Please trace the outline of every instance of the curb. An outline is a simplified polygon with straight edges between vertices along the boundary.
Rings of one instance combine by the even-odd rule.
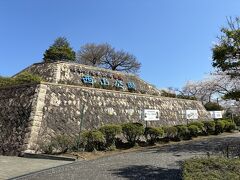
[[[76,161],[76,159],[74,158],[61,156],[57,156],[44,154],[36,154],[28,153],[24,153],[23,156],[23,158],[27,158],[42,159],[56,160],[65,161]]]

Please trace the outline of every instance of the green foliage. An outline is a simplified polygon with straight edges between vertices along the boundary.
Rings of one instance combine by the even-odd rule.
[[[188,128],[189,132],[191,137],[197,137],[200,131],[198,127],[199,126],[193,125],[189,125]]]
[[[15,77],[12,79],[18,84],[29,83],[36,82],[38,83],[42,81],[42,78],[36,75],[34,75],[26,71],[24,72],[23,72],[19,74]]]
[[[53,152],[54,146],[51,140],[49,141],[42,141],[38,143],[39,145],[39,150],[43,153],[48,154],[52,154]]]
[[[222,34],[219,38],[219,42],[212,48],[213,54],[213,67],[215,67],[220,70],[224,72],[226,72],[234,78],[234,77],[238,77],[240,75],[239,70],[240,63],[239,58],[239,52],[240,32],[240,19],[236,17],[233,21],[231,17],[229,20],[228,18],[228,27],[225,27],[221,29]]]
[[[72,146],[73,142],[71,137],[66,135],[58,135],[54,137],[53,137],[48,141],[40,141],[39,144],[39,149],[43,152],[47,154],[58,153],[63,153],[67,152],[70,148]]]
[[[8,77],[0,77],[0,87],[16,85],[23,84],[34,83],[38,83],[42,81],[42,78],[36,75],[34,75],[30,73],[25,71],[26,72],[23,72],[12,78]]]
[[[0,75],[0,87],[9,86],[10,85],[14,85],[15,83],[13,79],[14,78],[6,77],[1,77]]]
[[[240,91],[238,90],[233,90],[231,91],[227,92],[229,93],[224,94],[223,99],[227,100],[228,99],[232,99],[238,101],[239,101],[240,97]]]
[[[223,110],[223,108],[217,103],[213,102],[209,102],[204,105],[204,106],[207,111],[216,111]]]
[[[176,97],[180,99],[186,99],[193,100],[197,100],[197,98],[193,96],[186,95],[180,94],[179,93]]]
[[[239,126],[240,126],[240,116],[235,116],[237,117],[233,117],[235,118],[233,119],[236,125]]]
[[[225,125],[224,121],[218,120],[216,121],[215,122],[215,134],[219,134],[224,132],[224,129]]]
[[[123,134],[126,139],[131,145],[135,145],[136,141],[140,138],[140,136],[144,134],[144,128],[142,124],[138,123],[126,123],[122,125],[122,130]]]
[[[45,62],[49,62],[64,61],[75,61],[76,57],[75,58],[75,53],[72,48],[71,48],[69,43],[65,37],[60,37],[56,39],[53,45],[49,47],[50,48],[46,50],[44,54],[44,58],[43,58]]]
[[[187,126],[185,125],[177,125],[176,127],[178,131],[178,132],[177,136],[179,140],[184,140],[191,139],[191,137]]]
[[[173,140],[177,137],[178,133],[178,129],[176,127],[170,126],[168,127],[163,127],[164,133],[165,133],[165,137],[169,139],[169,140]]]
[[[240,160],[238,159],[229,159],[221,157],[217,157],[212,158],[195,158],[187,160],[183,163],[183,180],[195,180],[199,179],[210,180],[235,180],[240,179]]]
[[[58,152],[63,153],[67,152],[72,145],[73,143],[72,137],[65,135],[57,135],[57,136],[52,138],[52,145],[54,149]]]
[[[225,123],[224,130],[224,131],[229,132],[231,132],[236,129],[236,125],[234,121],[229,119],[230,120],[221,120]]]
[[[160,138],[164,135],[164,132],[162,128],[151,127],[147,127],[146,126],[145,131],[144,133],[145,137],[150,144],[153,144]]]
[[[200,135],[204,130],[205,130],[204,125],[202,122],[198,122],[197,121],[189,123],[189,127],[190,125],[194,125],[198,127]]]
[[[82,138],[83,143],[86,151],[89,151],[100,150],[102,145],[105,143],[105,139],[103,133],[101,131],[93,130],[91,131],[87,131],[83,132],[81,136]]]
[[[120,125],[108,124],[110,125],[105,125],[101,127],[100,127],[99,131],[102,132],[106,140],[106,147],[108,148],[114,146],[115,146],[115,141],[116,135],[120,134],[122,130],[122,129]]]
[[[215,132],[215,122],[213,121],[203,121],[205,132],[204,130],[205,134],[205,135],[214,134]]]

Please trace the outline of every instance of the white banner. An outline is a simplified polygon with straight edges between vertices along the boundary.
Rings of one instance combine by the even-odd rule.
[[[159,110],[151,109],[144,109],[144,120],[147,121],[155,121],[160,120],[160,114]]]

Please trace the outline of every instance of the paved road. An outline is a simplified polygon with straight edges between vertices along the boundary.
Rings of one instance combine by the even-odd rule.
[[[67,161],[50,160],[42,159],[33,159],[23,158],[12,156],[0,156],[0,180],[6,179],[29,173],[29,172],[33,172],[49,168],[54,167],[65,164],[68,164],[72,162]]]
[[[239,133],[233,134],[209,138],[207,140],[189,141],[179,144],[169,145],[162,147],[158,147],[147,149],[143,151],[134,152],[116,155],[108,157],[104,157],[99,159],[88,161],[83,162],[78,162],[71,164],[47,170],[19,178],[17,179],[33,179],[44,180],[48,179],[59,180],[65,180],[69,179],[76,180],[80,179],[83,180],[93,180],[97,179],[102,180],[114,180],[118,179],[141,180],[147,179],[176,180],[181,179],[180,167],[179,163],[186,159],[196,156],[206,155],[207,152],[213,152],[216,147],[220,145],[230,141],[237,142],[240,140],[240,135]]]

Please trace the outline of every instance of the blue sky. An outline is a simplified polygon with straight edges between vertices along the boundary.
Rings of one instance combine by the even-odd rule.
[[[56,37],[61,36],[65,36],[70,42],[75,51],[79,50],[81,45],[91,42],[98,43],[102,43],[107,42],[117,49],[122,49],[135,55],[142,64],[140,76],[145,80],[155,85],[160,88],[169,87],[182,87],[189,80],[199,80],[203,78],[212,70],[211,63],[211,49],[213,42],[216,42],[216,38],[220,33],[220,28],[226,24],[226,16],[239,16],[240,0],[126,0],[42,0],[38,1],[30,0],[0,0],[0,74],[6,76],[10,76],[16,73],[22,69],[36,62],[42,61],[43,53],[53,42]]]

